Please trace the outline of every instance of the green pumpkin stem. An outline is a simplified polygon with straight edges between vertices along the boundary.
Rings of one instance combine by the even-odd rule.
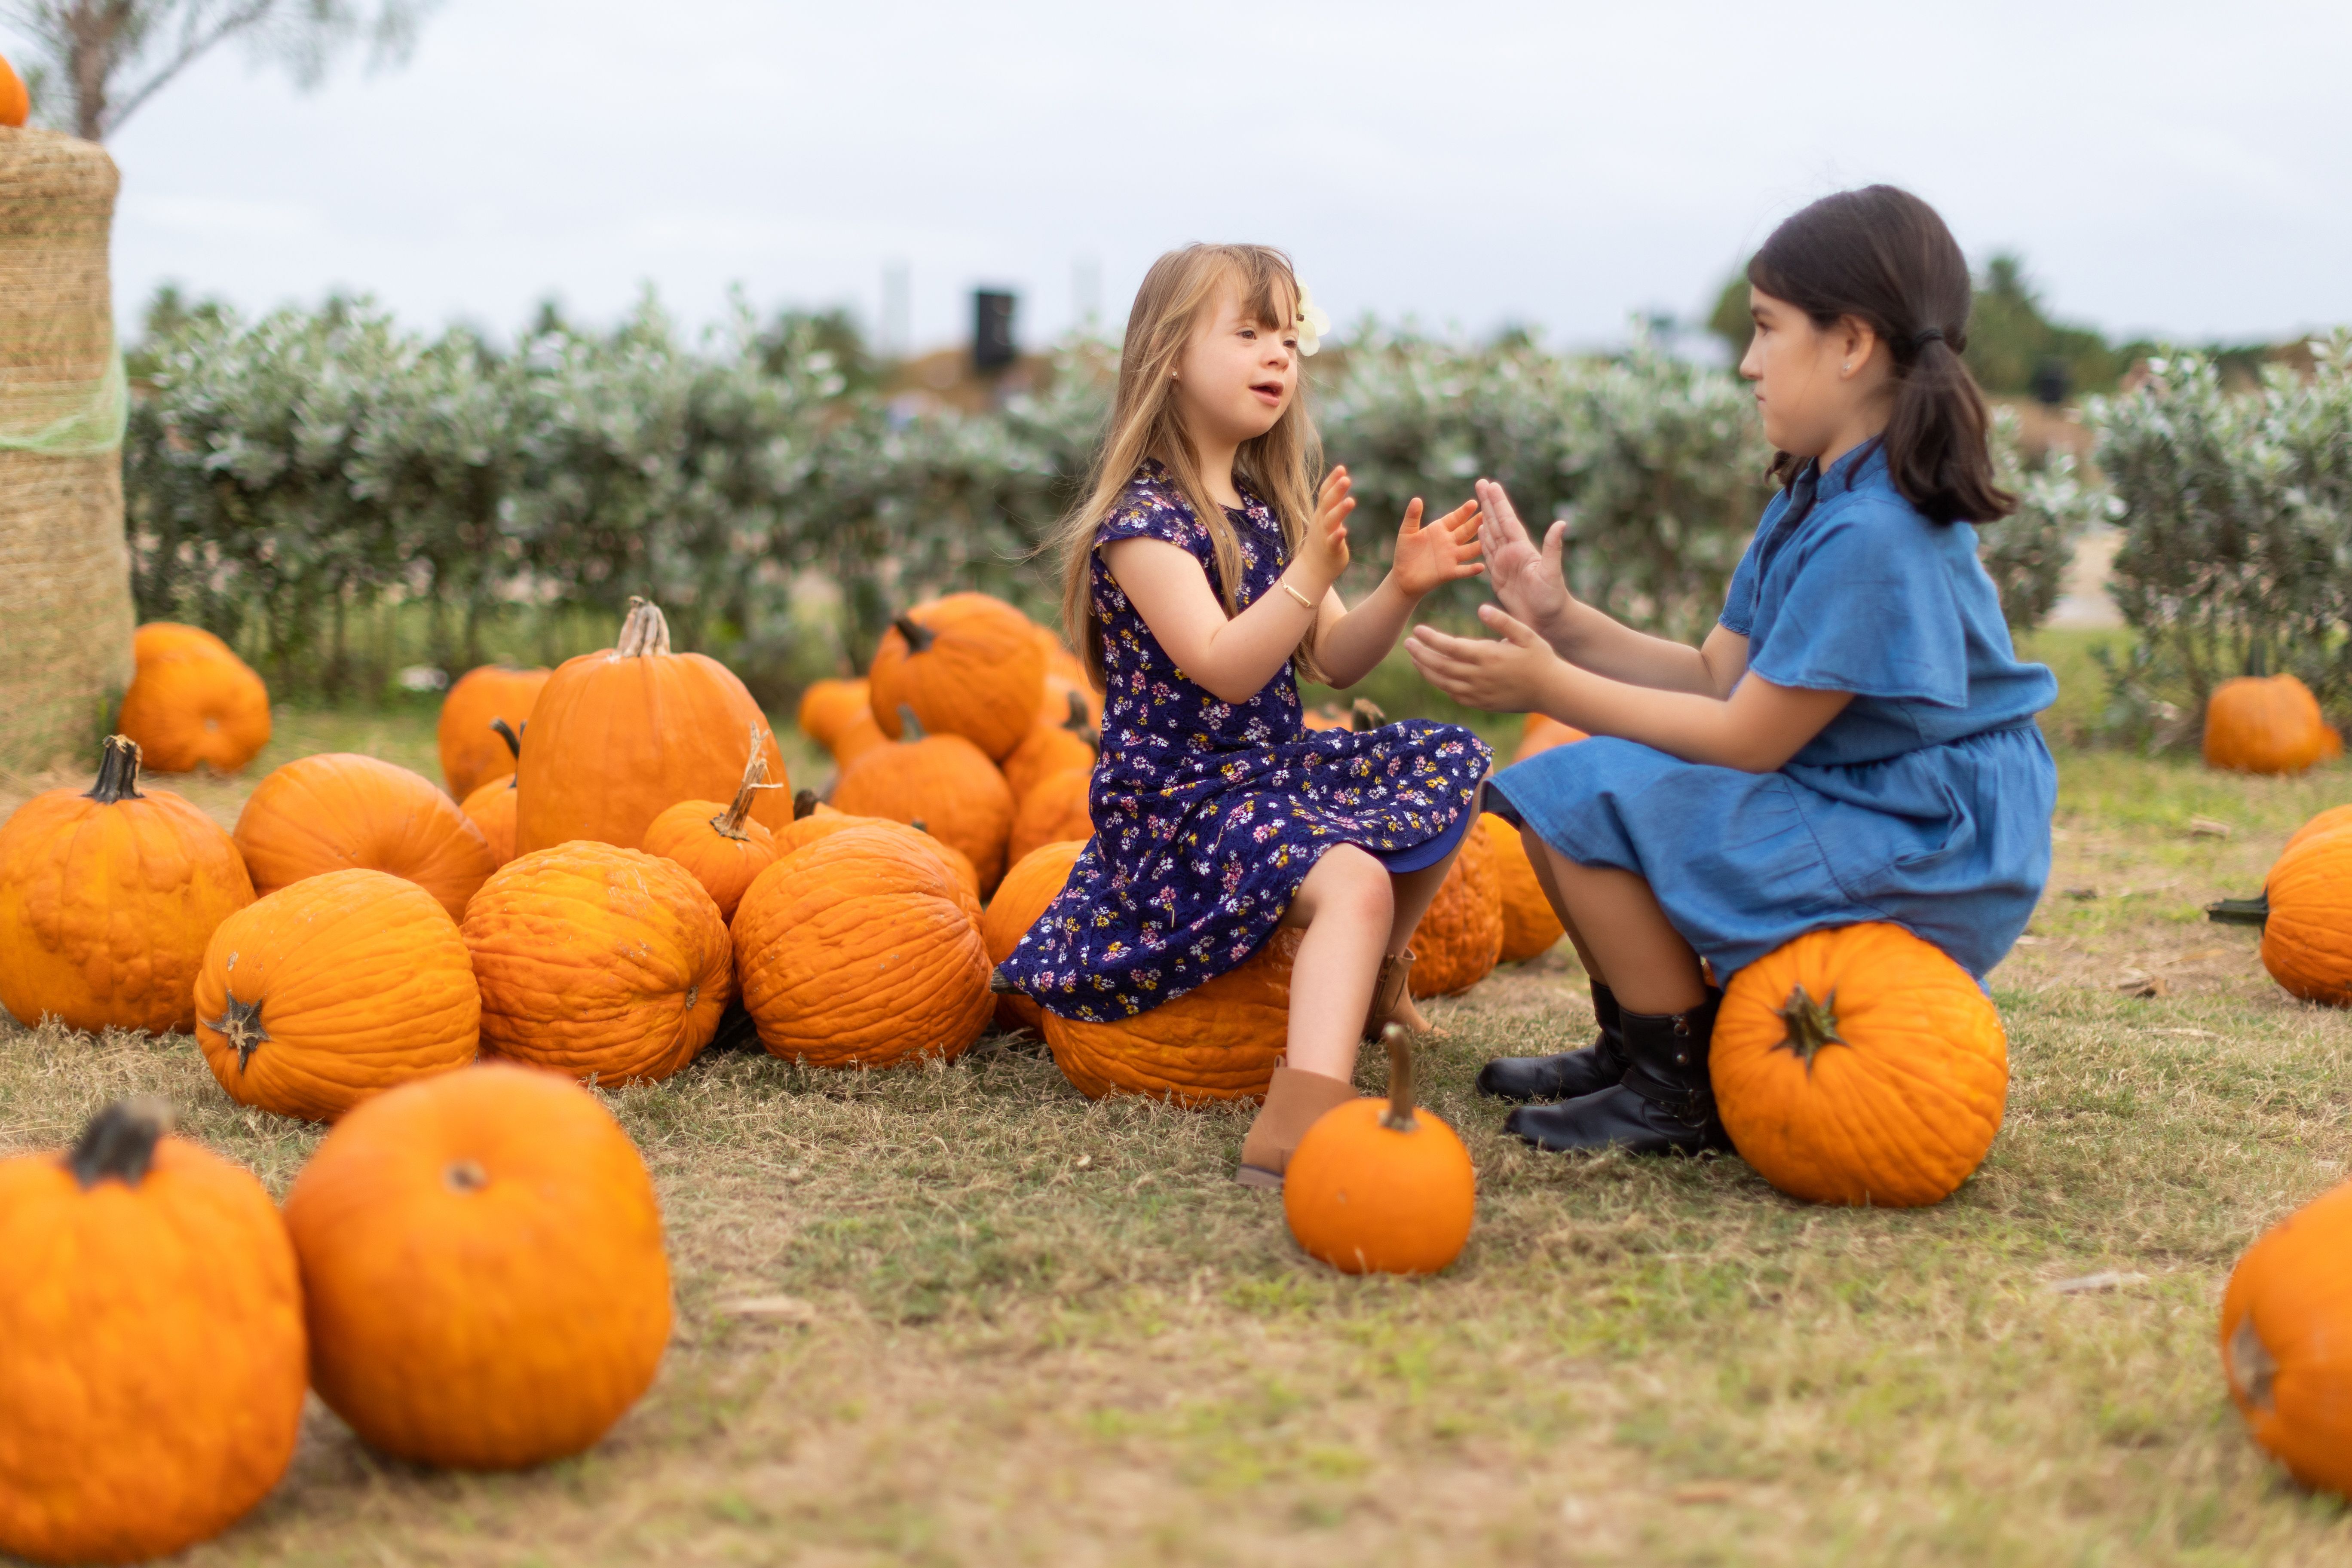
[[[112,805],[127,799],[144,798],[137,787],[142,752],[138,743],[120,734],[108,737],[102,743],[101,757],[96,781],[85,796],[102,805]]]
[[[512,757],[519,764],[521,746],[520,734],[502,717],[494,717],[489,722],[488,727],[501,737],[509,749]]]
[[[910,705],[903,703],[897,706],[902,728],[900,739],[907,743],[913,743],[928,738],[927,732],[918,720]]]
[[[1810,1071],[1817,1054],[1828,1044],[1848,1045],[1838,1033],[1834,988],[1819,1003],[1814,1002],[1801,984],[1793,988],[1785,1007],[1776,1010],[1788,1030],[1780,1047],[1793,1050]]]
[[[160,1099],[143,1096],[112,1102],[93,1117],[68,1155],[66,1164],[83,1191],[92,1188],[101,1180],[115,1179],[135,1189],[151,1168],[156,1143],[172,1130],[173,1120],[170,1106]]]
[[[2206,906],[2205,911],[2210,921],[2217,923],[2249,925],[2260,928],[2266,926],[2270,908],[2266,893],[2252,899],[2218,900]]]
[[[1388,1108],[1381,1114],[1380,1122],[1384,1129],[1406,1132],[1416,1131],[1414,1066],[1410,1032],[1402,1026],[1392,1021],[1382,1027],[1381,1037],[1390,1057],[1390,1089]]]
[[[634,596],[629,600],[624,625],[614,650],[616,657],[630,658],[666,655],[671,651],[669,633],[665,617],[659,607],[643,597]]]
[[[910,614],[902,613],[893,618],[891,625],[906,641],[910,655],[928,652],[937,636],[930,629],[913,619]]]
[[[794,794],[793,806],[793,819],[797,822],[814,815],[820,801],[816,790],[804,787]]]

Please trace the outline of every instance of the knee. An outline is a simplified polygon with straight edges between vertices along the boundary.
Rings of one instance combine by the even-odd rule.
[[[1393,918],[1394,900],[1391,879],[1387,870],[1371,854],[1353,845],[1341,845],[1326,851],[1316,869],[1315,878],[1321,885],[1317,890],[1315,915],[1332,914],[1384,927]]]

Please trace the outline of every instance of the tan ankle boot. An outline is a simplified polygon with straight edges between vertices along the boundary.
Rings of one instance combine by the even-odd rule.
[[[1279,1067],[1275,1068],[1265,1100],[1244,1138],[1236,1181],[1250,1187],[1280,1188],[1287,1162],[1308,1128],[1329,1110],[1358,1096],[1350,1082],[1321,1074]]]
[[[1378,1040],[1406,994],[1412,967],[1416,955],[1408,948],[1400,953],[1383,958],[1377,973],[1374,988],[1361,1038],[1367,1041]]]

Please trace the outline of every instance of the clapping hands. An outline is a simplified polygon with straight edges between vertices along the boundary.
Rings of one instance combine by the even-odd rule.
[[[1565,584],[1562,563],[1567,530],[1566,521],[1553,521],[1538,547],[1517,515],[1501,484],[1483,479],[1475,486],[1481,522],[1480,531],[1494,595],[1511,618],[1542,635],[1552,636],[1576,603]]]

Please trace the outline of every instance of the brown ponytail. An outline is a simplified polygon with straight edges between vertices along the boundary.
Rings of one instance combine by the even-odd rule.
[[[1874,185],[1822,197],[1780,223],[1751,260],[1747,274],[1753,288],[1803,310],[1819,327],[1850,316],[1868,324],[1894,356],[1895,402],[1883,439],[1891,480],[1906,500],[1935,522],[1995,521],[2014,511],[2018,499],[1994,483],[1986,403],[1962,359],[1973,291],[1965,258],[1943,220],[1927,203],[1894,186]],[[1779,453],[1771,472],[1785,480],[1799,465],[1791,454]]]

